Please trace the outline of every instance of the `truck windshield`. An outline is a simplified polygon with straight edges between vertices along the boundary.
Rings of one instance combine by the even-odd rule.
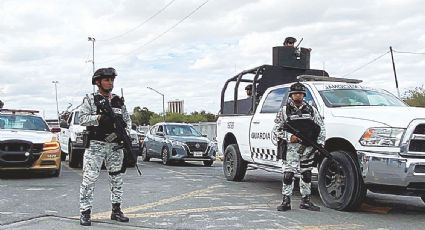
[[[360,106],[408,106],[399,99],[391,94],[384,91],[380,91],[371,89],[356,88],[358,89],[331,89],[319,91],[319,95],[320,94],[324,102],[327,107],[337,107]]]
[[[166,134],[172,136],[190,136],[201,137],[202,135],[196,130],[192,127],[187,125],[166,125]]]
[[[18,115],[7,114],[4,114],[0,115],[0,129],[9,129],[26,130],[45,131],[49,131],[49,129],[47,125],[43,120],[42,118],[34,116]]]

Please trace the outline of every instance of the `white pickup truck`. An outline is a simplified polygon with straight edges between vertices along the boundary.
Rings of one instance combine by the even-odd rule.
[[[323,202],[328,207],[338,210],[352,210],[357,208],[365,197],[367,189],[373,192],[413,196],[420,196],[425,202],[425,109],[410,107],[396,97],[384,90],[363,86],[359,80],[334,78],[323,76],[299,76],[298,78],[307,88],[306,101],[317,108],[324,121],[326,129],[326,137],[325,148],[332,154],[335,161],[321,158],[318,165],[318,189]],[[281,172],[282,161],[277,159],[277,141],[273,134],[274,120],[281,104],[287,100],[289,87],[294,79],[289,79],[288,84],[271,83],[265,79],[266,68],[274,69],[278,67],[265,66],[246,71],[227,81],[222,92],[221,113],[217,121],[217,134],[218,148],[224,155],[223,169],[225,177],[231,181],[242,181],[248,166]],[[238,99],[239,87],[247,83],[253,83],[255,95],[247,99]],[[231,90],[234,100],[224,101],[225,92],[230,82],[235,82],[235,89]],[[253,79],[244,80],[243,76],[249,73],[254,75]],[[261,85],[267,83],[266,87]]]
[[[82,159],[85,149],[83,146],[83,141],[82,137],[83,131],[87,128],[79,125],[79,110],[75,110],[70,113],[67,121],[63,121],[60,123],[61,131],[59,137],[60,144],[61,146],[61,150],[63,155],[67,154],[69,158],[69,167],[74,168],[81,167]]]

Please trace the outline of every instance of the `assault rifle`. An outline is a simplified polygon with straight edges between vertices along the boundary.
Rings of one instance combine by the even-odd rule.
[[[129,136],[125,128],[127,125],[121,116],[115,114],[110,105],[108,100],[103,97],[99,95],[95,95],[95,102],[97,101],[99,109],[102,110],[105,115],[110,117],[114,124],[116,137],[119,141],[119,145],[113,150],[124,149],[124,158],[121,170],[117,173],[124,173],[126,170],[126,164],[129,163],[136,162],[135,166],[140,176],[141,173],[137,165],[137,160],[138,154],[132,152],[131,138]]]
[[[331,160],[333,159],[332,155],[323,147],[316,142],[308,138],[304,135],[298,130],[285,121],[283,124],[283,130],[287,131],[287,132],[291,133],[301,139],[301,141],[306,143],[307,145],[311,146],[318,151],[325,157]]]

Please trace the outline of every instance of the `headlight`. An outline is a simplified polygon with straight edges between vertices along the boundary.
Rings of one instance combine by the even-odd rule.
[[[400,144],[401,139],[404,133],[405,129],[397,128],[368,128],[364,133],[361,138],[359,142],[364,146],[386,147],[398,147]]]
[[[173,140],[169,140],[169,142],[173,145],[183,146],[186,144],[184,143],[179,141]]]
[[[59,148],[60,147],[59,142],[55,141],[50,141],[52,142],[47,142],[43,144],[43,151],[51,150],[55,150]]]

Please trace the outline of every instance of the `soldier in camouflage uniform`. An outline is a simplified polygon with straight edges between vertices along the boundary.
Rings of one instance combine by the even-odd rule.
[[[127,127],[131,127],[131,120],[122,99],[116,95],[111,93],[116,73],[115,69],[111,68],[100,68],[94,74],[92,80],[92,84],[98,86],[98,91],[85,97],[80,108],[80,125],[87,126],[88,134],[86,140],[89,144],[85,151],[83,161],[83,178],[80,190],[80,224],[86,226],[91,225],[91,214],[95,185],[104,161],[109,175],[111,194],[112,210],[111,219],[123,222],[127,222],[130,220],[121,212],[120,205],[122,203],[123,185],[123,180],[120,172],[124,156],[122,148],[117,149],[118,144],[114,130],[113,119],[101,110],[97,103],[98,98],[105,99],[111,106],[115,114],[120,115],[127,125]]]
[[[315,211],[320,211],[320,208],[312,203],[310,199],[311,191],[311,181],[312,173],[311,173],[314,162],[315,154],[312,146],[305,146],[298,137],[282,130],[284,122],[297,119],[302,124],[307,124],[306,130],[312,130],[311,124],[317,128],[316,131],[317,144],[323,145],[325,140],[325,129],[323,121],[320,115],[315,107],[311,106],[303,100],[306,92],[305,86],[300,83],[295,83],[290,88],[288,100],[285,110],[283,106],[279,111],[275,120],[276,125],[274,129],[276,137],[287,143],[286,162],[284,160],[283,169],[284,174],[282,191],[283,197],[282,204],[277,207],[277,211],[285,211],[291,209],[291,202],[290,198],[292,194],[295,173],[301,173],[300,188],[300,192],[302,196],[300,208]],[[320,126],[320,132],[318,129]]]

